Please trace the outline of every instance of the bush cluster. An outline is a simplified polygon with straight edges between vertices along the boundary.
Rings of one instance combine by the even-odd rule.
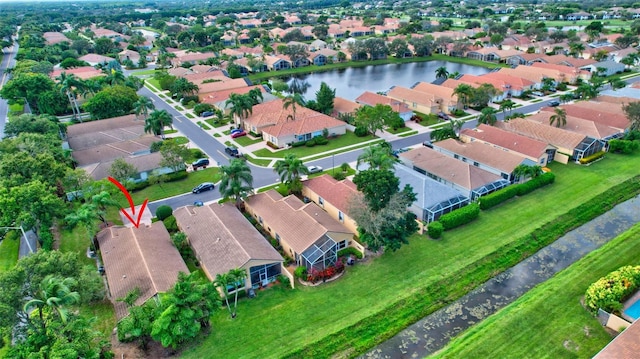
[[[482,197],[479,199],[480,209],[485,210],[489,209],[510,199],[516,196],[521,196],[530,193],[536,189],[552,183],[555,181],[555,176],[552,172],[547,172],[524,183],[512,185]]]
[[[181,104],[185,106],[189,104],[190,102],[199,103],[200,101],[198,96],[196,95],[191,96],[192,95],[188,96],[182,97]]]
[[[444,230],[443,224],[441,222],[437,221],[433,221],[428,224],[427,228],[427,232],[429,236],[433,239],[439,239],[441,236]]]
[[[604,157],[605,153],[606,152],[602,151],[589,156],[581,158],[579,161],[580,164],[587,164],[592,162],[600,158]]]
[[[164,175],[166,179],[166,182],[170,182],[180,180],[186,178],[187,178],[188,174],[185,169],[184,171],[180,171],[171,173]],[[149,186],[151,184],[146,180],[139,182],[133,184],[129,190],[134,191],[142,190],[143,189]]]
[[[346,257],[352,255],[353,255],[359,259],[362,259],[363,257],[362,253],[355,248],[353,247],[347,247],[337,252],[338,257]]]
[[[624,140],[614,140],[609,140],[609,151],[616,153],[629,154],[634,152],[640,147],[640,143],[636,141]]]
[[[273,149],[277,150],[280,148],[277,145],[269,141],[266,142],[267,146]]]
[[[170,216],[164,219],[163,222],[168,232],[171,234],[177,233],[179,230],[177,224],[176,218],[172,215],[170,215]]]
[[[461,208],[460,208],[448,213],[441,216],[439,220],[445,230],[449,230],[460,226],[469,223],[479,217],[480,209],[478,203],[473,203]]]
[[[204,112],[208,111],[212,111],[215,109],[214,108],[211,104],[205,103],[198,103],[200,104],[195,105],[193,109],[194,113],[195,113],[199,116]]]
[[[517,195],[520,196],[527,194],[533,191],[538,188],[543,187],[554,182],[555,180],[555,174],[551,173],[552,172],[547,172],[524,183],[516,185],[518,191]]]
[[[357,137],[364,137],[368,135],[368,130],[364,127],[359,126],[355,128],[354,133]]]
[[[299,142],[294,142],[290,144],[292,148],[293,147],[301,147],[305,145],[306,143],[306,141],[297,141]]]
[[[325,145],[329,142],[327,138],[320,136],[318,136],[306,141],[305,145],[308,147],[312,147],[316,145]]]
[[[585,303],[592,312],[597,312],[599,308],[609,312],[619,310],[621,303],[634,293],[640,285],[640,266],[625,266],[601,278],[589,286],[585,294]]]
[[[305,279],[307,278],[307,268],[304,266],[299,266],[295,269],[294,274],[294,275],[296,278]]]
[[[170,206],[166,205],[162,205],[157,208],[156,212],[156,216],[158,219],[162,221],[168,217],[172,215],[172,209]]]

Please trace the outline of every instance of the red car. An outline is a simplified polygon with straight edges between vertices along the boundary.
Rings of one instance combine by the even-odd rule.
[[[246,136],[247,133],[244,131],[240,131],[242,132],[236,132],[232,134],[231,133],[231,138],[235,138],[239,137]]]

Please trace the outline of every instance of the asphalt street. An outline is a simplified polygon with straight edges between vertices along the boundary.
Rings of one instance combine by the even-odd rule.
[[[15,56],[18,50],[18,46],[17,42],[14,42],[14,46],[7,48],[2,49],[3,53],[2,61],[0,64],[0,90],[10,78],[10,74],[6,71],[15,66]],[[5,123],[7,119],[9,107],[7,101],[4,99],[0,98],[0,135],[4,136],[4,129]]]

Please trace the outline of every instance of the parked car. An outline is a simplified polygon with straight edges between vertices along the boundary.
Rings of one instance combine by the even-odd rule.
[[[192,193],[197,194],[205,191],[212,190],[216,187],[215,186],[213,183],[209,182],[204,182],[193,188]]]
[[[545,95],[541,92],[537,91],[535,91],[531,92],[532,95],[540,97],[544,96]]]
[[[309,174],[317,173],[322,172],[323,168],[319,166],[309,166],[308,169]]]
[[[430,148],[433,148],[433,145],[431,141],[427,140],[423,142],[423,146]]]
[[[209,159],[205,158],[201,158],[192,163],[192,166],[194,170],[195,170],[201,167],[204,168],[206,168],[210,163]]]
[[[450,118],[447,114],[443,112],[440,112],[437,114],[438,118],[445,120],[450,120]]]
[[[238,133],[239,132],[243,132],[243,130],[238,128],[235,128],[230,130],[230,134]]]
[[[242,132],[236,132],[231,134],[232,139],[233,138],[236,138],[244,136],[246,136],[247,133],[244,131],[240,131]]]
[[[203,201],[194,201],[193,205],[197,207],[202,207],[204,205]]]
[[[201,117],[209,117],[214,115],[214,112],[210,111],[205,111],[201,113]]]
[[[549,105],[550,106],[555,107],[560,105],[560,102],[557,100],[553,100],[548,103]]]
[[[230,156],[235,157],[239,157],[239,152],[237,148],[232,146],[230,146],[225,148],[225,152]]]
[[[399,154],[409,151],[409,149],[407,148],[402,148],[400,149],[393,150],[391,153],[392,155],[393,156],[397,158],[399,157]]]

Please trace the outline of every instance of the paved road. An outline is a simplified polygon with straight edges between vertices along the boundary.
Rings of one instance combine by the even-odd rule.
[[[8,80],[10,76],[7,72],[7,70],[15,66],[15,56],[18,50],[18,45],[16,41],[12,47],[3,49],[3,54],[2,61],[0,64],[0,90]],[[8,104],[6,100],[0,98],[0,137],[4,137],[4,126],[7,119],[8,113]]]

